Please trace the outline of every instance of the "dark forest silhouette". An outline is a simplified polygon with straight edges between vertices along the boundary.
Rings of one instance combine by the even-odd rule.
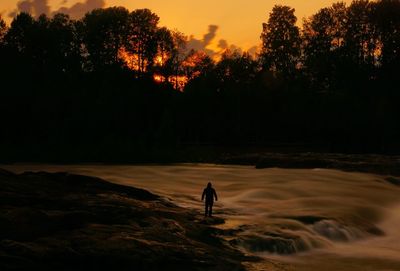
[[[262,49],[255,58],[249,54],[226,50],[217,62],[204,53],[186,49],[187,37],[181,33],[158,26],[159,17],[147,9],[130,11],[121,7],[98,9],[88,13],[80,20],[73,20],[61,13],[49,18],[44,15],[35,18],[26,13],[17,14],[9,27],[0,19],[0,116],[1,128],[0,139],[1,161],[156,161],[177,159],[177,151],[193,147],[212,146],[231,148],[251,146],[265,147],[288,144],[333,152],[349,152],[400,153],[400,0],[354,1],[349,7],[341,3],[322,9],[303,22],[303,28],[298,28],[294,8],[276,5],[261,33]]]

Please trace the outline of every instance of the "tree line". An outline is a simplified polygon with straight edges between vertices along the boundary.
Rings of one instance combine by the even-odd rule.
[[[275,5],[262,27],[260,52],[255,56],[238,51],[227,50],[217,59],[213,59],[205,53],[187,49],[188,38],[182,33],[159,26],[159,16],[147,9],[129,10],[119,7],[92,10],[79,20],[73,20],[64,14],[57,14],[50,18],[43,15],[35,18],[26,13],[17,14],[9,26],[0,18],[0,84],[0,119],[2,126],[0,143],[3,161],[146,161],[173,160],[186,149],[195,148],[198,153],[206,146],[221,147],[226,150],[245,147],[252,147],[279,150],[279,146],[291,146],[292,150],[300,149],[333,152],[361,152],[400,153],[400,100],[398,72],[400,68],[400,0],[381,0],[377,1],[357,0],[347,6],[343,3],[334,4],[305,19],[300,27],[292,7]]]

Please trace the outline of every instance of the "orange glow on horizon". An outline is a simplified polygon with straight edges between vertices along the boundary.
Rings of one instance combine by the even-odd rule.
[[[138,69],[138,67],[134,60],[133,61],[134,56],[128,52],[123,48],[121,48],[118,53],[118,55],[119,59],[123,61],[123,62],[126,66],[128,68],[131,70],[133,70],[137,71]]]
[[[165,60],[164,62],[164,58],[160,55],[156,56],[156,57],[154,61],[155,65],[160,66],[164,66]]]
[[[326,7],[341,0],[314,0],[310,1],[290,0],[255,0],[251,1],[237,0],[233,1],[227,0],[221,0],[217,1],[209,0],[204,0],[200,2],[196,2],[180,0],[171,0],[167,1],[163,0],[105,0],[106,7],[117,6],[123,6],[131,10],[142,8],[149,8],[159,16],[161,20],[160,25],[168,27],[170,29],[176,29],[188,35],[192,35],[200,40],[205,33],[208,25],[213,24],[220,26],[216,36],[211,42],[207,48],[215,51],[219,49],[217,45],[220,39],[224,39],[229,43],[240,47],[245,50],[261,43],[259,37],[262,30],[262,23],[268,21],[268,16],[275,4],[288,5],[296,9],[296,15],[300,25],[303,18],[311,16],[321,8]],[[19,0],[0,1],[0,13],[9,24],[11,19],[8,15],[15,10]],[[82,3],[86,1],[82,0],[75,0],[63,1],[47,0],[52,12],[62,7],[70,7],[79,2]],[[351,3],[351,0],[343,0],[347,4]]]
[[[165,79],[162,75],[154,74],[153,77],[154,81],[158,83],[161,83],[165,81]]]
[[[167,1],[163,0],[107,0],[107,6],[124,6],[131,10],[141,8],[148,8],[160,16],[160,25],[168,27],[170,29],[177,29],[187,35],[192,35],[197,39],[201,39],[206,33],[208,25],[213,24],[220,26],[215,37],[206,48],[215,52],[219,51],[218,43],[220,39],[226,40],[230,45],[234,45],[241,48],[246,51],[252,47],[260,45],[260,36],[262,29],[262,23],[266,22],[271,11],[274,5],[287,5],[296,9],[296,15],[298,19],[298,24],[301,25],[303,18],[307,18],[315,13],[320,9],[331,5],[338,2],[344,2],[349,5],[352,0],[314,0],[310,1],[290,0],[255,0],[251,1],[237,0],[233,1],[229,0],[204,0],[200,2],[196,2],[180,0],[171,0]]]
[[[185,76],[172,76],[168,78],[168,82],[172,84],[173,85],[175,89],[182,91],[188,82],[189,81],[187,77]]]
[[[158,74],[154,74],[153,76],[153,80],[157,83],[163,83],[167,81],[177,90],[182,91],[188,82],[189,81],[187,77],[185,76],[179,75],[181,76],[171,76],[167,79],[162,75]]]

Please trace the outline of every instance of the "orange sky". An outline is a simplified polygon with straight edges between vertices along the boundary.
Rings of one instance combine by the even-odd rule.
[[[296,14],[299,20],[314,13],[320,8],[328,6],[337,1],[327,0],[205,0],[199,1],[177,0],[105,0],[107,6],[124,6],[131,10],[138,8],[149,8],[161,17],[161,24],[173,29],[177,29],[188,35],[193,35],[200,40],[206,32],[209,24],[218,25],[217,35],[211,47],[215,47],[218,40],[223,39],[227,40],[229,44],[234,44],[246,49],[259,44],[259,38],[261,31],[261,23],[268,21],[268,15],[272,8],[276,4],[281,4],[288,5],[296,9]],[[14,10],[19,0],[0,0],[0,12],[5,19],[9,13]],[[46,0],[53,11],[63,6],[71,6],[78,2],[91,1],[93,0]],[[350,3],[350,0],[345,0],[344,2]]]

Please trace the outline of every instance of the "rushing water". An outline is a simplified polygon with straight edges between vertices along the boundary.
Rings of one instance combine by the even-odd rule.
[[[51,172],[66,171],[74,173],[96,176],[120,184],[140,187],[161,195],[184,207],[195,208],[202,212],[203,206],[200,200],[201,192],[209,180],[217,190],[220,201],[215,204],[215,214],[227,219],[222,228],[231,230],[231,235],[225,237],[231,244],[247,253],[265,257],[265,262],[249,265],[249,269],[262,270],[400,270],[400,187],[386,181],[384,177],[376,175],[359,173],[350,173],[334,170],[321,170],[258,169],[242,166],[226,166],[185,164],[164,166],[88,166],[84,165],[74,166],[9,166],[4,168],[18,172],[43,170]]]

